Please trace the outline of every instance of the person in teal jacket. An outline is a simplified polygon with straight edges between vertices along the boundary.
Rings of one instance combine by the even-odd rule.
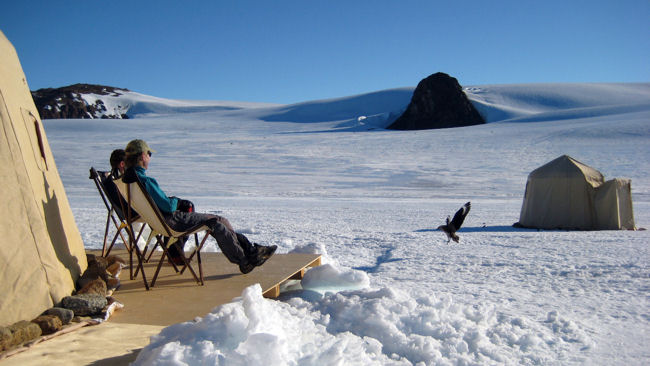
[[[194,212],[191,202],[174,197],[167,196],[155,179],[146,175],[147,170],[154,150],[150,148],[146,142],[140,139],[136,139],[129,142],[125,148],[126,158],[126,169],[123,179],[126,184],[139,180],[143,185],[163,215],[164,219],[171,228],[177,231],[185,231],[198,225],[205,225],[209,227],[212,235],[223,253],[230,262],[238,265],[241,272],[246,273],[251,271],[257,266],[264,264],[267,259],[271,257],[277,248],[276,245],[264,246],[251,242],[242,234],[235,231],[229,221],[224,217],[218,215]]]
[[[179,199],[176,197],[168,197],[161,189],[156,179],[146,176],[146,169],[141,166],[135,166],[134,168],[138,177],[143,184],[146,190],[152,198],[161,212],[165,214],[171,214],[178,209],[178,205]]]

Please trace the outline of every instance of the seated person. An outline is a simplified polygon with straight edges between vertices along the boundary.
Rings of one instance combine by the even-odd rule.
[[[171,228],[177,231],[185,231],[198,225],[205,225],[210,228],[212,235],[226,258],[232,263],[237,264],[242,273],[249,273],[257,266],[263,265],[267,259],[271,257],[277,248],[277,245],[265,246],[251,243],[243,234],[235,232],[229,221],[225,218],[217,215],[193,212],[193,210],[182,210],[188,203],[175,197],[169,197],[163,192],[155,179],[147,176],[146,173],[154,150],[149,147],[145,141],[138,139],[129,142],[126,147],[126,171],[123,179],[125,183],[132,183],[139,179],[163,215],[165,221]]]
[[[124,174],[125,168],[125,162],[126,154],[123,149],[117,149],[112,152],[110,157],[111,173],[113,179],[120,178]]]
[[[125,171],[125,157],[126,155],[123,149],[117,149],[112,152],[110,157],[111,171],[109,172],[98,172],[105,192],[114,209],[120,218],[120,219],[124,220],[125,216],[122,211],[122,207],[125,207],[125,203],[120,195],[116,186],[112,180],[119,178]],[[136,216],[137,213],[133,212]]]
[[[117,187],[113,181],[123,175],[125,170],[125,159],[126,155],[124,149],[115,149],[111,154],[110,159],[111,171],[109,172],[97,171],[107,197],[120,220],[125,220],[126,216],[121,208],[126,207],[126,203],[120,194]],[[141,229],[142,223],[133,223],[134,231],[139,232]],[[143,238],[141,236],[138,242],[140,247],[144,246],[147,241]],[[131,210],[133,217],[137,217],[138,213],[134,210]]]
[[[120,194],[113,180],[123,177],[126,167],[126,152],[122,149],[115,149],[111,154],[110,158],[111,172],[98,172],[100,176],[104,189],[116,212],[123,221],[127,217],[122,211],[122,207],[126,207],[126,203]],[[181,258],[182,247],[187,239],[187,237],[182,237],[169,248],[170,261],[177,265],[185,264]],[[193,210],[193,204],[189,201],[184,200],[182,206],[184,211]],[[137,233],[143,224],[135,222],[134,229]],[[141,248],[147,243],[141,236],[138,242]],[[131,210],[133,217],[139,216],[135,210]]]

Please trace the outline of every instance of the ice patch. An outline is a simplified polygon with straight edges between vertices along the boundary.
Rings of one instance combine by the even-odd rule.
[[[320,293],[362,289],[368,287],[370,282],[368,276],[365,272],[357,270],[349,270],[341,271],[329,263],[313,268],[306,272],[305,276],[301,281],[301,285],[303,289],[320,292]]]

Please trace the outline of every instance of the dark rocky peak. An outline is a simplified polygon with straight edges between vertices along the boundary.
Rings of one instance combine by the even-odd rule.
[[[456,79],[444,73],[438,72],[420,81],[405,112],[387,128],[398,130],[414,130],[459,127],[486,123],[484,119],[473,106],[467,97]]]
[[[108,86],[85,84],[76,84],[59,88],[46,88],[33,91],[31,93],[38,111],[42,119],[57,119],[74,118],[83,119],[106,118],[128,118],[126,114],[127,106],[108,109],[105,102],[102,98],[94,98],[94,103],[89,103],[84,96],[92,94],[100,96],[117,97],[130,90]]]

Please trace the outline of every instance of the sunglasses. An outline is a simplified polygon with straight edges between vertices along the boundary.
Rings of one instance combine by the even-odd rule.
[[[151,157],[152,156],[152,152],[151,151],[147,151],[148,156]]]

